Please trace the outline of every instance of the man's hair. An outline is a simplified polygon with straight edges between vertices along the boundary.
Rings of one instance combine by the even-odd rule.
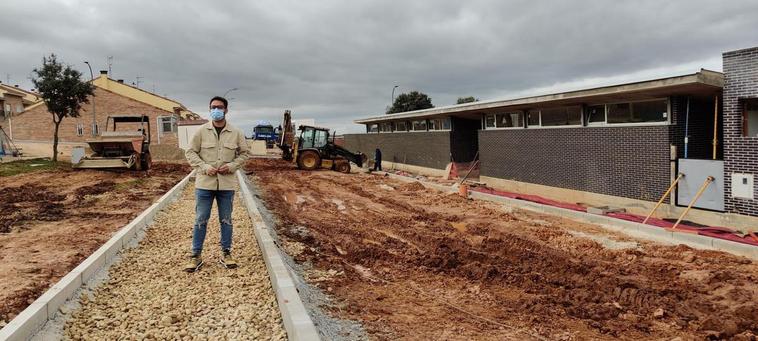
[[[227,108],[228,110],[228,100],[223,97],[219,96],[215,96],[210,100],[209,104],[209,108],[212,103],[212,102],[217,100],[223,102],[226,109]]]

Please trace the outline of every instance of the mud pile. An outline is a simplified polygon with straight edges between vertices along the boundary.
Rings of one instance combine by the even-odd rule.
[[[669,338],[679,336],[722,338],[748,338],[758,333],[758,307],[755,300],[758,294],[758,266],[749,260],[719,252],[695,250],[683,246],[671,247],[636,241],[640,247],[612,250],[591,239],[573,236],[569,230],[621,240],[631,239],[560,218],[517,211],[508,213],[499,206],[430,190],[400,190],[420,183],[402,183],[384,178],[361,174],[345,175],[329,171],[306,172],[295,170],[275,161],[256,160],[249,165],[263,191],[266,204],[280,219],[279,230],[290,242],[304,245],[296,258],[322,271],[331,270],[341,274],[319,283],[350,306],[344,317],[362,320],[375,338],[386,339],[416,335],[422,338],[457,337],[483,339],[522,338],[579,339],[595,338],[610,339]],[[330,204],[335,200],[343,202],[343,210]],[[282,199],[297,196],[306,199],[298,201]],[[399,191],[382,190],[383,186],[392,186]],[[452,307],[465,307],[466,314]]]

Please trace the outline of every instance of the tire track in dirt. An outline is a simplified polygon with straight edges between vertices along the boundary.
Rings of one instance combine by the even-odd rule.
[[[267,205],[280,219],[279,229],[285,236],[316,249],[294,256],[297,260],[311,262],[320,268],[340,268],[346,275],[334,278],[328,283],[337,296],[357,306],[348,316],[361,319],[377,330],[380,337],[419,332],[426,337],[437,336],[432,329],[420,325],[419,316],[407,316],[406,321],[387,321],[389,315],[415,310],[408,305],[419,304],[417,299],[401,292],[391,307],[380,302],[362,303],[359,298],[389,289],[376,284],[368,285],[366,275],[344,264],[356,265],[380,277],[401,283],[416,283],[430,291],[442,286],[451,300],[475,306],[483,316],[519,325],[526,323],[547,338],[624,338],[672,337],[679,335],[728,337],[758,334],[758,307],[754,304],[758,289],[755,281],[758,270],[752,262],[728,254],[640,242],[644,249],[609,250],[590,240],[571,236],[565,229],[596,229],[555,217],[520,217],[498,211],[493,205],[476,202],[430,190],[420,190],[399,182],[361,174],[344,175],[331,172],[302,172],[276,161],[255,161],[249,166],[260,179]],[[466,323],[441,313],[427,318],[439,323],[439,328],[462,328]],[[478,331],[465,328],[463,334],[478,338],[496,331],[497,326],[477,325]],[[286,191],[311,198],[301,203],[282,201],[281,196]],[[705,283],[683,277],[683,272],[703,270]],[[358,208],[341,210],[330,202],[335,199]],[[293,226],[305,226],[308,232],[290,233]],[[462,287],[445,287],[444,283],[467,283]],[[379,185],[389,186],[395,190],[382,190]],[[336,266],[331,257],[344,261]],[[452,223],[463,224],[459,231]]]

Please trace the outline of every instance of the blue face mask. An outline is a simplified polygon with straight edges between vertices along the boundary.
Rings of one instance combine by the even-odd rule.
[[[210,118],[214,121],[220,121],[224,119],[225,115],[224,111],[216,108],[217,109],[212,109],[210,112]]]

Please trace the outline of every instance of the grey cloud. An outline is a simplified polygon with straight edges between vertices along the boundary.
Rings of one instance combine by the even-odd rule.
[[[389,103],[392,86],[398,83],[401,91],[418,90],[428,93],[436,105],[451,105],[457,96],[472,95],[486,100],[525,90],[589,78],[609,77],[717,58],[722,51],[756,45],[758,4],[754,1],[632,1],[465,1],[262,1],[64,1],[60,2],[7,0],[0,3],[0,11],[4,19],[0,36],[0,77],[9,72],[15,83],[30,85],[26,77],[45,53],[56,52],[66,62],[86,71],[81,61],[90,60],[97,69],[104,69],[107,55],[114,56],[114,76],[132,83],[138,75],[144,78],[142,87],[175,98],[199,113],[205,112],[208,98],[234,87],[241,89],[230,94],[239,121],[247,127],[258,119],[277,120],[283,108],[293,109],[295,117],[310,118],[341,131],[361,129],[351,123],[355,118],[382,113]]]

